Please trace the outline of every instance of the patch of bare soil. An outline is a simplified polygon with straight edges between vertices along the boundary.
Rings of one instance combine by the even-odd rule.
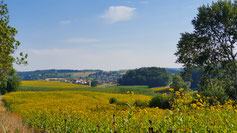
[[[35,130],[31,129],[25,125],[24,125],[20,116],[21,115],[19,115],[15,113],[7,112],[4,106],[4,103],[2,101],[2,96],[0,96],[0,133],[34,133],[34,131]]]

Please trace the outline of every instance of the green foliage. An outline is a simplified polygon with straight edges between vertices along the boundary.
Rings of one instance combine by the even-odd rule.
[[[198,93],[204,96],[209,97],[210,97],[209,102],[211,104],[216,103],[218,101],[222,103],[223,104],[227,101],[229,97],[225,91],[226,90],[224,85],[223,82],[216,79],[212,79],[211,82],[212,80],[211,84],[209,84],[206,86],[200,88],[198,92],[200,92]]]
[[[91,82],[91,87],[96,87],[98,84],[98,82],[94,80]]]
[[[233,81],[228,88],[234,87],[233,95],[228,95],[232,98],[237,99],[237,61],[236,63],[237,56],[237,52],[235,49],[237,42],[237,33],[236,29],[237,25],[236,19],[237,17],[237,2],[233,2],[230,0],[220,0],[218,1],[206,6],[204,5],[198,8],[198,13],[196,17],[191,21],[194,27],[194,31],[191,33],[182,33],[181,38],[177,45],[177,52],[174,54],[179,57],[176,62],[182,63],[186,71],[191,72],[192,68],[199,67],[203,68],[203,72],[200,84],[203,86],[208,86],[209,82],[212,78],[217,78],[227,83],[223,84],[229,84],[229,81]]]
[[[99,72],[102,70],[78,70],[62,69],[51,69],[49,70],[38,70],[34,71],[18,72],[18,74],[17,72],[18,76],[22,77],[22,80],[28,81],[37,80],[45,80],[47,78],[65,78],[69,80],[76,79],[74,78],[78,78],[80,77],[80,74],[84,74],[89,73],[87,74]],[[79,75],[77,75],[78,73]]]
[[[22,64],[26,64],[25,58],[27,58],[27,55],[23,55],[23,53],[20,53],[20,57],[15,58],[13,55],[17,49],[20,44],[21,43],[14,38],[17,33],[17,30],[9,25],[9,18],[7,4],[4,4],[3,0],[0,0],[0,32],[1,30],[0,37],[0,79],[1,93],[4,93],[11,89],[8,87],[6,86],[10,86],[14,83],[11,82],[13,82],[10,76],[12,76],[13,70],[14,72],[13,63]]]
[[[15,91],[18,87],[19,89],[21,78],[20,80],[20,76],[19,78],[14,71],[13,71],[10,76],[9,76],[2,81],[0,85],[0,94],[2,94],[2,95],[8,92],[10,92]]]
[[[168,85],[171,78],[171,74],[169,73],[163,68],[149,67],[151,68],[142,68],[128,71],[122,78],[118,80],[118,83],[121,85],[147,85],[151,88],[152,87],[157,87],[166,86]]]
[[[114,97],[109,99],[109,103],[112,104],[117,103],[117,99]]]
[[[17,91],[83,91],[100,92],[108,93],[119,94],[127,94],[127,91],[132,91],[136,94],[150,95],[154,95],[154,92],[151,90],[146,86],[112,86],[100,88],[98,87],[83,87],[67,88],[68,87],[62,88],[64,87],[58,88],[52,87],[48,87],[42,86],[44,87],[38,86],[22,86],[18,88]]]
[[[177,75],[174,75],[172,82],[172,85],[171,83],[170,88],[172,88],[176,91],[177,91],[182,88],[184,88],[184,90],[188,90],[190,87],[190,82],[184,82],[184,81],[181,76]]]
[[[180,73],[181,77],[185,80],[183,81],[191,82],[190,88],[193,90],[197,90],[199,87],[200,81],[204,70],[202,69],[204,68],[198,67],[193,67],[191,71],[189,71],[185,69],[186,71]]]
[[[169,101],[169,97],[167,96],[165,96],[159,93],[155,96],[153,96],[149,104],[150,107],[158,107],[164,109],[169,109],[170,108]]]

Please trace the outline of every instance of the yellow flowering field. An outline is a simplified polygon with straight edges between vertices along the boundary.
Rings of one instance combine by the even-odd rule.
[[[76,132],[80,133],[83,132],[125,132],[129,133],[134,132],[211,132],[233,132],[237,131],[237,108],[235,102],[230,100],[226,102],[227,103],[221,106],[219,102],[212,106],[207,103],[208,97],[202,97],[196,93],[195,97],[185,94],[182,89],[179,91],[174,92],[174,90],[170,89],[169,97],[172,108],[164,110],[163,109],[146,107],[135,107],[133,103],[138,100],[148,103],[151,98],[150,96],[136,95],[132,92],[128,92],[128,94],[111,94],[95,92],[77,91],[31,92],[15,92],[4,95],[4,100],[8,109],[11,111],[20,113],[25,123],[39,131],[48,132],[69,132],[67,133]],[[110,104],[108,100],[115,97],[118,101],[127,103],[127,105],[122,105]]]
[[[58,88],[89,88],[89,86],[83,85],[74,84],[68,83],[49,81],[21,81],[21,86],[26,87],[43,87]]]
[[[58,92],[16,92],[8,94],[4,96],[4,100],[7,104],[10,110],[18,113],[22,115],[24,121],[34,128],[49,132],[95,132],[99,131],[103,132],[122,131],[145,131],[148,129],[149,125],[148,119],[154,119],[158,124],[162,118],[167,112],[167,111],[161,109],[153,108],[145,108],[145,109],[133,107],[123,106],[113,104],[109,104],[109,98],[115,97],[118,101],[122,101],[126,102],[130,104],[135,100],[148,101],[152,98],[149,96],[140,95],[124,94],[110,94],[94,92],[78,91],[63,91]],[[143,125],[138,128],[139,123],[143,123]]]
[[[161,87],[155,88],[151,88],[151,90],[156,91],[168,90],[170,87],[166,86],[168,87]]]

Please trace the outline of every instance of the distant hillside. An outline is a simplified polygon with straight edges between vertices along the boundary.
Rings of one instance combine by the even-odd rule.
[[[21,80],[44,80],[50,78],[63,78],[71,81],[74,79],[81,78],[86,79],[84,78],[95,79],[101,81],[102,83],[107,82],[116,82],[117,80],[117,79],[121,78],[121,76],[125,74],[128,70],[109,71],[97,70],[92,70],[88,69],[84,70],[80,70],[62,69],[50,69],[48,70],[42,70],[30,71],[20,72],[16,73],[23,79]],[[181,71],[183,71],[183,69],[181,68],[165,68],[167,72],[173,73],[176,74]]]
[[[51,69],[49,70],[41,70],[31,71],[21,72],[17,72],[18,76],[19,76],[23,79],[21,80],[45,80],[47,78],[62,78],[71,79],[81,77],[85,77],[91,74],[99,72],[102,72],[102,70],[78,70],[62,69],[57,70],[55,69]]]
[[[167,72],[173,73],[176,74],[184,70],[183,68],[165,68]]]

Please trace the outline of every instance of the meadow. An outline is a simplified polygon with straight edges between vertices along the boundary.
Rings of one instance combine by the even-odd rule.
[[[191,93],[187,94],[181,89],[180,91],[175,91],[171,88],[169,93],[171,108],[169,109],[151,108],[147,106],[138,107],[135,103],[138,101],[149,104],[152,96],[138,95],[132,91],[127,91],[126,94],[118,94],[84,91],[19,91],[6,94],[3,98],[7,108],[10,111],[18,113],[22,116],[23,121],[38,131],[45,132],[95,132],[151,132],[224,132],[233,132],[237,131],[237,107],[234,101],[226,101],[226,104],[222,105],[217,102],[212,105],[208,104],[209,97],[201,97],[200,95]],[[124,104],[111,104],[110,101],[111,97],[115,99],[120,103],[126,103]]]

